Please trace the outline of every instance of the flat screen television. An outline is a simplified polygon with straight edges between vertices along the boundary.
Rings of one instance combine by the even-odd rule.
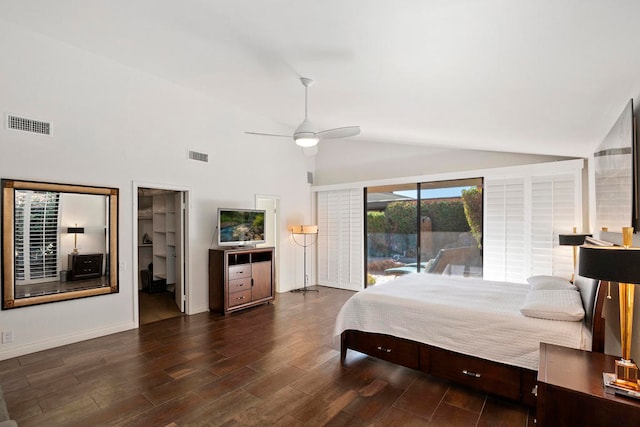
[[[265,243],[264,228],[265,210],[245,209],[232,209],[218,208],[218,215],[217,225],[218,235],[218,246],[248,246]]]

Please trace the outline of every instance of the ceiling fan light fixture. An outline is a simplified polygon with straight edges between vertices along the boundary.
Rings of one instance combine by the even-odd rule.
[[[311,147],[317,145],[320,139],[313,133],[302,133],[294,135],[294,140],[297,145],[303,147]]]

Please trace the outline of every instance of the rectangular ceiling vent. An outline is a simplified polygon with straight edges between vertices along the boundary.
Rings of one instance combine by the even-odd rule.
[[[10,114],[7,114],[7,125],[8,129],[10,129],[28,132],[44,135],[51,135],[51,123],[27,118],[25,118]]]
[[[198,152],[191,150],[189,150],[189,159],[204,162],[208,162],[208,154]]]

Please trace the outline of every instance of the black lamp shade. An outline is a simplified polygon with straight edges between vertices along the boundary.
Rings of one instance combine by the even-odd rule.
[[[601,280],[621,283],[640,284],[640,248],[633,247],[629,248],[625,248],[620,246],[580,246],[579,275],[585,277]]]
[[[583,245],[586,237],[592,237],[592,234],[559,234],[559,245],[566,246],[578,246]]]
[[[84,232],[84,227],[68,227],[67,229],[67,233],[74,234],[83,234]]]

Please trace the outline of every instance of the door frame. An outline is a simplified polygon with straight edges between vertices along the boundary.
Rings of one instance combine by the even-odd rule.
[[[280,222],[279,218],[280,202],[280,197],[275,195],[255,194],[254,206],[259,209],[259,200],[271,200],[275,208],[275,212],[271,213],[267,212],[265,220],[272,218],[273,220],[273,243],[275,257],[274,274],[275,275],[274,282],[274,288],[278,293],[279,289],[279,263],[280,231]]]
[[[184,272],[183,289],[185,297],[184,310],[185,315],[191,314],[189,296],[191,292],[189,276],[190,267],[189,258],[189,228],[190,206],[190,187],[167,184],[156,183],[137,181],[133,181],[132,186],[132,251],[134,255],[132,264],[133,294],[133,302],[134,322],[139,328],[139,309],[138,292],[139,288],[138,259],[138,192],[139,188],[148,188],[166,190],[179,192],[183,193],[184,212],[183,225],[183,233],[182,237],[184,246],[182,271]]]

